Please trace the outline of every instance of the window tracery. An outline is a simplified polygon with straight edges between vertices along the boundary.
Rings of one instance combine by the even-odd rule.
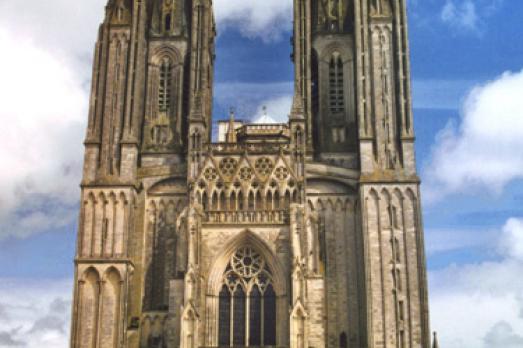
[[[240,170],[239,175],[241,180],[248,181],[252,179],[254,175],[252,168],[248,167],[242,167]]]
[[[272,282],[272,274],[268,267],[264,258],[254,249],[248,246],[239,248],[232,256],[223,276],[223,284],[219,296],[219,332],[218,337],[220,346],[275,346],[276,326],[276,296]]]
[[[235,159],[227,157],[227,158],[222,159],[219,165],[220,170],[224,176],[232,177],[233,176],[236,170],[237,166],[237,162]]]
[[[277,178],[280,180],[284,180],[288,178],[289,176],[289,170],[285,167],[281,166],[277,168],[276,167],[275,174],[276,178]]]
[[[218,176],[218,172],[213,168],[207,168],[204,172],[204,176],[206,180],[210,181],[214,181],[217,180]]]
[[[257,159],[255,163],[255,167],[257,171],[260,175],[265,177],[271,174],[272,170],[273,170],[274,166],[272,162],[269,158],[265,157],[264,157]]]
[[[158,108],[160,112],[167,112],[170,110],[171,102],[172,79],[171,78],[172,69],[172,65],[169,59],[165,58],[162,62],[160,67],[160,71],[158,93]]]
[[[339,113],[344,112],[345,108],[344,95],[344,80],[343,63],[340,55],[338,52],[334,52],[331,57],[329,65],[329,110],[333,113]]]

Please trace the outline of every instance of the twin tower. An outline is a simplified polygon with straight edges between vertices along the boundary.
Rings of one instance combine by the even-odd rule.
[[[295,95],[287,124],[243,124],[232,120],[224,125],[220,142],[211,142],[215,25],[212,0],[109,0],[96,43],[85,150],[75,275],[71,344],[72,348],[189,348],[216,347],[361,348],[430,348],[428,302],[419,184],[415,168],[409,58],[405,0],[294,0],[293,58],[295,69]]]

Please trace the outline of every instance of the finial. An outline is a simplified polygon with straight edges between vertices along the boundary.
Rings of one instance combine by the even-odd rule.
[[[267,106],[264,105],[262,108],[262,111],[264,116],[267,116]]]
[[[234,107],[230,107],[229,112],[230,120],[233,121],[234,121],[235,115],[235,111]]]
[[[235,143],[236,141],[235,122],[235,114],[234,109],[232,106],[230,109],[230,114],[229,125],[227,133],[227,142],[230,143]]]
[[[303,104],[301,95],[299,93],[295,93],[295,94],[293,98],[293,103],[291,111],[291,119],[303,119],[303,112],[304,112],[303,108]]]
[[[433,334],[434,335],[433,342],[433,347],[431,348],[439,348],[439,344],[438,340],[437,333],[435,330]]]

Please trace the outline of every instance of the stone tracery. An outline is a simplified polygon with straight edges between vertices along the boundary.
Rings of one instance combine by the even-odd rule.
[[[271,272],[262,256],[250,246],[241,246],[232,256],[223,276],[223,283],[219,296],[219,346],[272,346],[276,344],[276,296],[274,289]]]

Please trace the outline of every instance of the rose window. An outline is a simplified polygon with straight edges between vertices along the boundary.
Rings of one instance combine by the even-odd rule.
[[[281,166],[277,168],[276,167],[275,175],[279,180],[283,180],[287,178],[289,175],[289,170],[286,168]]]
[[[224,158],[220,163],[219,167],[221,172],[226,176],[233,176],[236,170],[237,165],[237,161],[235,159],[231,158]]]
[[[258,173],[263,176],[267,176],[270,175],[274,167],[272,161],[268,158],[264,157],[258,159],[255,164],[255,167]]]
[[[232,257],[231,263],[233,270],[241,276],[247,278],[251,278],[259,273],[263,269],[264,265],[264,261],[258,253],[252,249],[247,247],[239,249]]]

